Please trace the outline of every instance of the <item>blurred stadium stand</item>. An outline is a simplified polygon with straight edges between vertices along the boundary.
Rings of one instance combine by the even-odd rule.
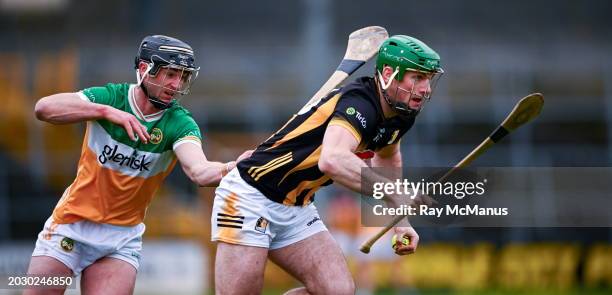
[[[201,126],[208,158],[228,161],[261,141],[283,124],[332,73],[343,53],[348,33],[366,25],[382,25],[392,34],[408,34],[423,40],[440,53],[445,71],[432,99],[401,147],[406,165],[440,167],[452,165],[491,132],[520,97],[532,92],[544,92],[546,101],[542,116],[491,150],[474,164],[485,166],[612,166],[612,22],[609,16],[612,6],[610,1],[531,0],[497,2],[481,0],[449,1],[364,1],[360,0],[244,1],[238,5],[207,1],[74,1],[1,0],[0,5],[0,92],[4,97],[0,112],[0,244],[32,243],[64,189],[74,178],[83,135],[83,125],[54,126],[37,121],[32,113],[36,100],[52,93],[73,91],[110,82],[134,82],[133,58],[140,40],[147,34],[166,34],[185,40],[193,46],[202,69],[190,95],[182,99]],[[411,293],[415,288],[464,290],[508,287],[562,290],[578,288],[612,289],[612,230],[608,228],[511,229],[422,229],[419,253],[407,259],[361,260],[355,251],[363,238],[356,227],[358,213],[346,214],[341,218],[328,213],[323,220],[348,241],[346,250],[354,270],[365,264],[372,265],[374,281],[358,275],[358,284],[364,288],[400,289]],[[147,212],[145,247],[153,240],[190,241],[202,245],[203,262],[211,266],[215,246],[208,242],[212,189],[196,189],[177,167]],[[266,287],[282,289],[295,283],[272,265],[268,269]],[[333,187],[318,194],[319,208],[334,208],[334,199],[347,193]],[[393,280],[392,269],[405,270],[406,276]],[[356,74],[372,75],[371,62]],[[212,267],[197,273],[208,278]]]

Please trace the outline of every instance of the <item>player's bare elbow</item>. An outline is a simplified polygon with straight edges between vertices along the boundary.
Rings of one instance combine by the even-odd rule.
[[[196,166],[188,165],[182,165],[183,171],[186,176],[194,183],[200,186],[202,186],[200,183],[200,177],[198,177],[198,173],[197,168]]]
[[[337,171],[338,163],[337,158],[332,155],[334,154],[327,153],[323,153],[319,159],[318,163],[318,167],[321,172],[331,177],[332,178],[336,175]]]
[[[190,171],[184,170],[185,174],[190,180],[192,182],[198,185],[198,186],[202,186],[197,176],[194,172]]]
[[[201,187],[215,187],[219,185],[221,178],[220,176],[213,176],[209,177],[203,178],[198,178],[192,179],[192,181]]]
[[[34,112],[37,119],[43,121],[49,121],[51,116],[51,106],[49,100],[48,102],[48,97],[47,97],[40,99],[35,105]]]

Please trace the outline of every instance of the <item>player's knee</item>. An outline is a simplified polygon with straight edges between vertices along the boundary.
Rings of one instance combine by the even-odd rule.
[[[348,279],[339,282],[337,287],[337,291],[334,292],[334,294],[351,294],[351,295],[355,294],[356,290],[355,284],[353,279],[350,276]]]
[[[355,284],[351,276],[343,278],[338,278],[330,277],[323,280],[319,282],[314,282],[310,284],[307,284],[306,288],[310,294],[335,294],[342,295],[355,294]]]

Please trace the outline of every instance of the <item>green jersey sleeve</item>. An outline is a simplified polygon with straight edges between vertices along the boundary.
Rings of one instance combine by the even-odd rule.
[[[116,101],[117,85],[113,84],[107,84],[106,86],[98,87],[92,87],[84,89],[78,93],[83,98],[91,102],[107,105],[115,105]]]
[[[189,142],[201,145],[202,137],[200,129],[195,121],[189,113],[185,111],[181,118],[181,123],[177,129],[176,135],[173,141],[173,149],[175,149],[178,145]]]

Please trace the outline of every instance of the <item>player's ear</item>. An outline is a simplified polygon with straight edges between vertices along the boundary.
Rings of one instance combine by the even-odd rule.
[[[146,62],[142,61],[140,61],[138,65],[138,66],[139,71],[142,75],[147,69],[148,64]]]
[[[382,75],[385,81],[386,84],[389,80],[394,71],[395,70],[391,67],[387,65],[386,64],[383,68]]]

